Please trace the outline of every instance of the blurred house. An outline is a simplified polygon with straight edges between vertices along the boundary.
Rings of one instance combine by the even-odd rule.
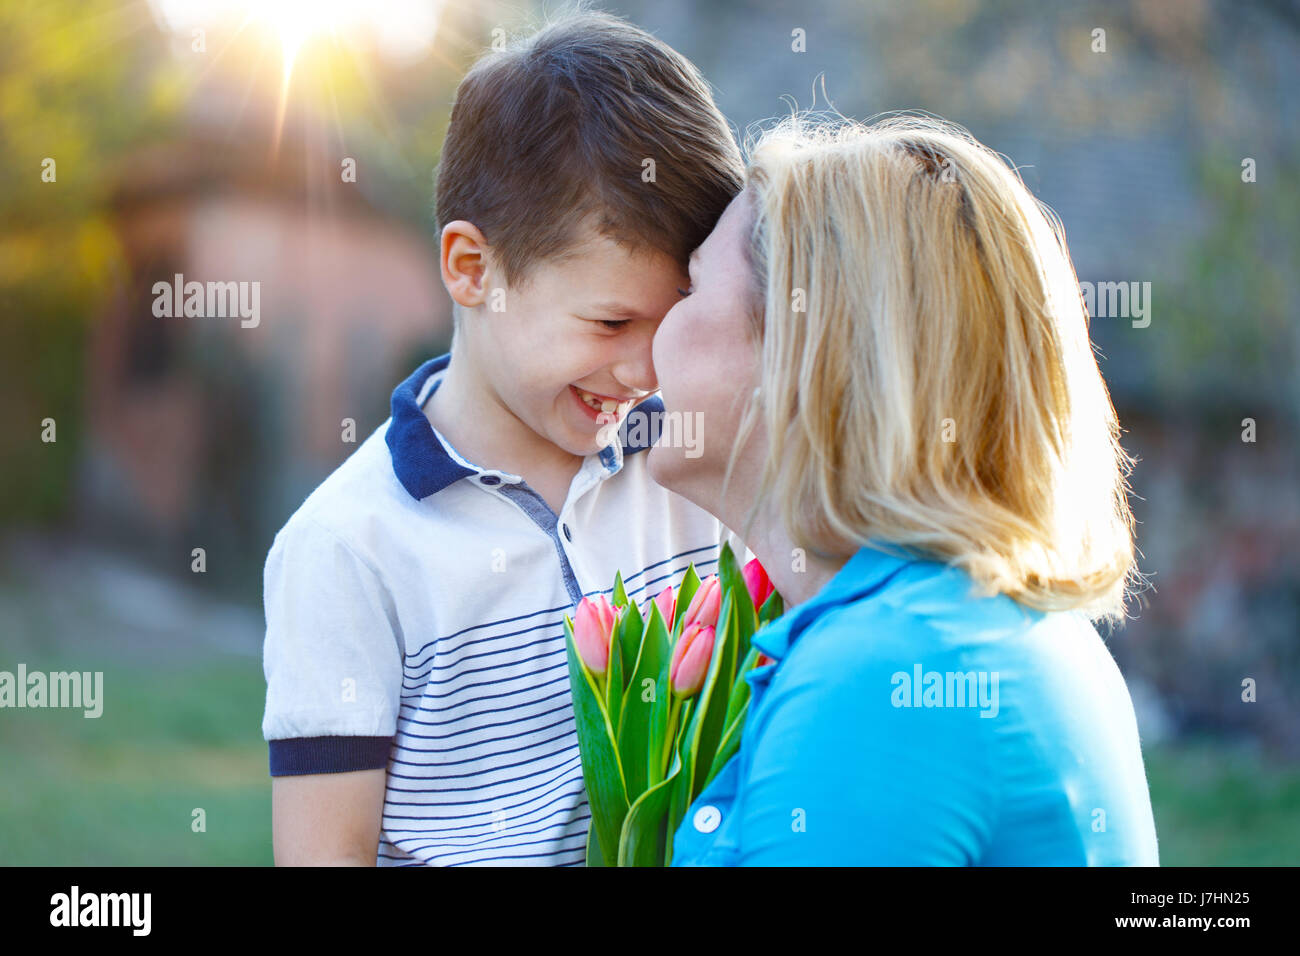
[[[366,161],[334,145],[312,122],[293,116],[277,149],[272,113],[211,92],[195,97],[190,117],[172,138],[134,151],[111,175],[109,203],[126,264],[117,296],[96,319],[85,372],[89,403],[81,510],[87,524],[171,552],[176,544],[217,547],[250,561],[316,481],[354,449],[345,420],[354,421],[357,444],[384,419],[387,395],[414,358],[439,346],[450,336],[450,308],[438,276],[437,251],[429,235],[385,207],[383,194],[366,187]],[[234,316],[162,317],[155,314],[154,283],[172,284],[177,273],[186,281],[260,283],[257,325]],[[356,182],[344,182],[343,162],[349,156],[358,162]]]

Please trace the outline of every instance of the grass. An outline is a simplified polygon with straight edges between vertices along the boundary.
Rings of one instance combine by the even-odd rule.
[[[1275,763],[1264,756],[1205,739],[1145,750],[1145,754],[1162,866],[1206,865],[1211,866],[1300,865],[1300,765]]]
[[[271,864],[270,792],[266,748],[259,729],[265,689],[259,661],[243,659],[152,669],[111,664],[92,665],[80,659],[66,669],[103,670],[104,714],[89,720],[76,710],[6,710],[0,713],[0,863],[8,865],[267,865]],[[196,809],[202,810],[203,831],[196,831]],[[42,662],[42,669],[61,670],[59,663]]]
[[[74,710],[3,710],[0,716],[0,865],[267,865],[271,864],[270,791],[266,747],[260,731],[265,686],[257,660],[232,659],[163,666],[42,662],[42,669],[103,670],[105,710],[99,719],[87,719]],[[1145,754],[1163,865],[1280,865],[1300,863],[1300,769],[1209,741],[1146,748]],[[192,829],[196,807],[205,812],[205,833]]]

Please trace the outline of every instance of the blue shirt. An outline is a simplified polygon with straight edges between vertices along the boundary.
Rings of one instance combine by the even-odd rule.
[[[893,555],[865,546],[817,594],[756,634],[753,642],[776,661],[747,675],[753,694],[740,749],[691,805],[675,835],[672,865],[1158,865],[1156,836],[1133,708],[1124,680],[1098,633],[1080,612],[1036,612],[1004,596],[975,597],[968,573],[899,548]]]

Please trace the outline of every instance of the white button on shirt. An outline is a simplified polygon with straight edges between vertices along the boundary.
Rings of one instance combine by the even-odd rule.
[[[701,833],[710,833],[716,830],[721,820],[721,814],[717,807],[710,805],[704,805],[699,808],[694,815],[693,821],[695,829]]]
[[[393,392],[392,417],[312,493],[275,538],[265,569],[266,634],[264,664],[268,687],[263,733],[269,742],[272,776],[387,768],[387,781],[377,862],[381,865],[581,865],[589,822],[568,682],[563,617],[583,595],[608,594],[619,570],[631,599],[641,604],[668,585],[677,587],[691,562],[702,577],[713,572],[724,540],[742,555],[745,549],[713,516],[653,483],[646,466],[646,442],[628,443],[636,416],[663,412],[657,397],[632,409],[617,441],[583,461],[558,516],[520,477],[467,462],[431,427],[422,410],[451,360],[448,354],[428,362]]]

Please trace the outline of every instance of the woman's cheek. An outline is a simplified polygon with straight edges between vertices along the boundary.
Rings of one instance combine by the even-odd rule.
[[[680,367],[684,359],[680,341],[681,331],[684,328],[681,311],[683,307],[679,305],[670,310],[661,323],[652,342],[652,359],[662,387],[665,376],[671,377],[674,370]]]
[[[708,392],[711,378],[710,369],[718,367],[722,362],[719,353],[710,349],[711,343],[702,326],[704,316],[696,314],[697,308],[682,316],[683,322],[677,327],[680,331],[675,341],[678,377],[687,393],[681,396],[695,408]]]

